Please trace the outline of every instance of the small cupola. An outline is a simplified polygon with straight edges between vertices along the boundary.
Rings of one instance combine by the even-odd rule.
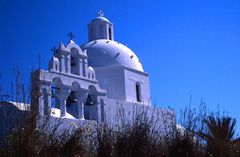
[[[91,41],[99,39],[103,39],[114,40],[113,28],[113,24],[106,18],[105,19],[104,14],[101,10],[98,12],[98,16],[94,19],[88,24],[88,40]]]

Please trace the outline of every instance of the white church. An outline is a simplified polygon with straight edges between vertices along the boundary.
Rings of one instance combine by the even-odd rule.
[[[146,109],[149,115],[158,114],[169,113],[169,110],[165,109],[156,108],[151,104],[151,100],[149,76],[144,70],[140,60],[134,52],[126,46],[114,40],[114,29],[113,25],[108,19],[104,17],[103,13],[99,12],[97,17],[92,20],[88,25],[88,42],[81,45],[76,44],[72,39],[65,45],[61,43],[54,53],[48,64],[48,70],[39,69],[31,74],[32,79],[33,95],[37,98],[32,98],[32,105],[30,110],[36,109],[40,116],[50,116],[55,118],[70,119],[76,121],[89,121],[103,122],[105,121],[116,122],[121,113],[127,120],[131,118],[138,108]],[[16,106],[19,111],[27,109],[20,106],[19,103],[15,103],[11,102],[11,104]],[[169,115],[175,115],[171,111]]]

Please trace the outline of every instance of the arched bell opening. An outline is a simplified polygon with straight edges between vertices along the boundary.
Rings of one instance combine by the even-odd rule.
[[[47,89],[43,88],[45,89],[42,89],[43,103],[43,109],[44,115],[49,115],[50,110],[48,104],[48,94]]]
[[[98,118],[98,114],[97,101],[97,93],[96,86],[95,88],[92,84],[90,87],[89,85],[89,93],[88,91],[87,99],[84,105],[84,118],[87,120],[96,120],[97,122]]]
[[[80,117],[78,117],[79,113],[78,115],[79,110],[78,106],[80,99],[79,101],[80,97],[80,85],[78,83],[74,82],[72,85],[70,94],[69,95],[66,101],[66,108],[67,112],[73,116],[73,117],[78,118]]]
[[[92,96],[89,94],[88,94],[86,102],[84,105],[84,118],[87,120],[93,120],[94,115],[92,114],[94,114],[93,109],[92,109],[94,104]]]
[[[80,75],[79,62],[79,53],[77,49],[76,48],[72,48],[71,51],[70,59],[71,69],[71,74],[78,75]]]
[[[51,87],[51,108],[55,108],[60,109],[60,100],[59,95],[62,85],[62,80],[61,82],[60,78],[55,78],[52,80]]]
[[[78,92],[72,91],[71,91],[66,101],[66,106],[67,112],[73,116],[73,117],[77,118],[78,114],[78,105],[77,107],[78,103],[77,96],[76,97],[77,93]]]

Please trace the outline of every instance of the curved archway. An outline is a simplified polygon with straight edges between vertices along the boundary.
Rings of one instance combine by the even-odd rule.
[[[56,77],[52,79],[51,88],[51,106],[52,108],[56,108],[60,109],[60,100],[58,96],[59,93],[62,87],[62,82],[60,78]]]
[[[81,106],[79,109],[80,101],[80,94],[81,96],[80,90],[81,88],[79,83],[77,82],[73,82],[71,87],[71,91],[66,101],[66,109],[68,113],[72,115],[72,116],[76,118],[81,118],[77,116],[79,116],[79,114],[78,112],[81,112]]]
[[[75,81],[75,82],[72,83],[72,88],[70,88],[74,91],[78,91],[81,87],[79,83]]]
[[[77,48],[73,47],[72,49],[71,47],[70,54],[70,60],[71,70],[71,74],[80,75],[79,60],[80,57],[79,52]]]
[[[88,91],[89,95],[90,97],[91,95],[91,98],[94,104],[95,103],[97,102],[97,90],[95,86],[94,85],[90,85],[88,89],[89,89],[89,93]]]
[[[79,54],[81,53],[82,55],[83,52],[81,48],[76,44],[74,42],[70,42],[66,47],[68,50],[75,49],[77,50]]]
[[[43,111],[44,115],[49,115],[50,111],[50,109],[48,103],[48,93],[46,88],[43,88],[42,91],[43,104],[42,108],[43,106]]]
[[[86,102],[84,106],[84,115],[85,119],[90,120],[98,120],[98,114],[97,99],[97,90],[95,86],[94,85],[90,85],[88,89],[89,90],[88,93]]]
[[[51,82],[52,82],[52,86],[53,85],[60,88],[62,86],[62,82],[60,78],[58,77],[54,77]]]
[[[92,95],[97,93],[97,89],[96,88],[94,85],[90,85],[88,88],[89,90],[89,94],[91,94]]]

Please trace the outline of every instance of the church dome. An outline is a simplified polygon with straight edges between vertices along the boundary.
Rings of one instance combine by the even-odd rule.
[[[89,65],[93,67],[101,67],[118,66],[122,66],[137,70],[143,72],[143,68],[138,58],[134,53],[134,52],[127,47],[118,42],[112,41],[114,40],[102,39],[97,39],[99,40],[94,40],[87,43],[81,46],[82,50],[87,50]]]
[[[98,16],[91,21],[91,23],[98,22],[105,22],[110,23],[110,22],[106,17],[105,19],[103,11],[100,10],[98,13]]]
[[[94,22],[106,22],[110,23],[110,21],[106,18],[102,16],[99,16],[95,18],[91,21]]]

